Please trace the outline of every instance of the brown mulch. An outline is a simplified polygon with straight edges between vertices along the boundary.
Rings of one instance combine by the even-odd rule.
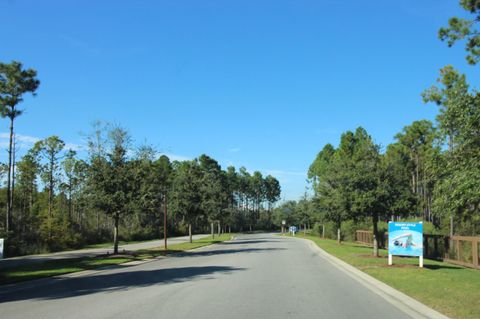
[[[128,251],[126,252],[115,254],[104,254],[96,256],[96,258],[132,258],[136,257],[136,254],[133,252]]]
[[[353,256],[362,258],[379,259],[385,259],[388,257],[386,256],[381,256],[377,257],[371,254],[354,254]]]
[[[414,269],[418,269],[419,267],[418,265],[410,264],[394,264],[390,266],[389,265],[385,263],[386,264],[374,265],[360,266],[356,268],[358,268],[363,270],[366,269],[385,268],[395,268]]]

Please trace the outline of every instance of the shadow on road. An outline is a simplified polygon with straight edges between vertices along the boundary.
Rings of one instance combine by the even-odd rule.
[[[117,273],[102,274],[91,276],[66,279],[51,279],[58,281],[47,286],[36,287],[32,289],[8,293],[0,294],[0,303],[37,299],[44,300],[50,300],[74,297],[108,291],[117,291],[150,286],[161,284],[176,283],[201,279],[209,279],[208,275],[219,274],[227,274],[236,271],[245,270],[240,268],[217,266],[207,266],[205,267],[189,267],[165,269],[134,271],[125,271]]]
[[[198,257],[218,255],[226,254],[247,253],[265,252],[272,251],[287,250],[284,248],[247,248],[243,249],[222,249],[203,251],[187,251],[178,253],[173,257]]]
[[[219,243],[219,245],[225,245],[227,246],[232,245],[253,244],[266,243],[279,242],[282,240],[270,240],[272,239],[266,240],[243,240],[239,239],[234,241],[226,242]]]

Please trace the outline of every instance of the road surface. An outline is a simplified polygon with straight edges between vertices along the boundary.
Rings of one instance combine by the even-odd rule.
[[[269,234],[240,235],[236,240],[134,266],[122,267],[67,279],[50,279],[41,286],[26,283],[13,287],[0,289],[0,317],[12,319],[43,318],[134,318],[197,319],[228,318],[275,318],[409,318],[406,314],[341,271],[311,249],[306,241]]]
[[[86,257],[92,257],[113,252],[113,243],[111,248],[97,248],[76,250],[45,254],[23,256],[4,259],[0,259],[0,268],[8,268],[43,262],[56,259],[68,259]],[[160,240],[157,240],[133,244],[119,245],[119,250],[120,252],[124,250],[130,251],[160,247],[164,247],[164,239]],[[189,236],[184,236],[182,237],[173,237],[167,239],[167,245],[174,244],[189,242]],[[193,235],[194,240],[208,236],[210,235]]]

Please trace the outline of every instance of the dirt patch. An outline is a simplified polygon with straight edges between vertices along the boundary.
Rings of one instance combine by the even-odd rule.
[[[412,268],[418,269],[419,267],[418,265],[412,264],[394,264],[392,265],[383,265],[380,267],[391,268]]]
[[[418,269],[419,267],[418,265],[408,264],[396,264],[389,266],[389,265],[385,263],[385,264],[376,265],[372,265],[362,266],[356,267],[362,270],[370,269],[387,268],[394,268],[413,269]]]
[[[377,257],[371,254],[353,254],[353,256],[362,258],[375,259],[385,259],[388,257],[384,256],[381,256]]]
[[[132,252],[124,252],[126,253],[112,254],[105,254],[96,256],[96,258],[134,258],[136,257],[134,253]]]
[[[386,264],[382,264],[380,265],[376,265],[373,267],[370,266],[369,268],[397,268],[412,269],[416,269],[420,267],[418,265],[410,264],[396,264],[390,265]]]

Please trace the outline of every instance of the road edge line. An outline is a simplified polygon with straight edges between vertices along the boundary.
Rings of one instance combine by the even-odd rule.
[[[328,261],[338,269],[345,273],[358,282],[362,284],[371,291],[380,296],[391,304],[403,311],[414,318],[445,319],[449,319],[449,317],[431,308],[417,300],[373,277],[351,265],[340,259],[330,254],[317,245],[314,241],[304,238],[297,238],[308,242],[311,249],[315,251],[322,257]]]

